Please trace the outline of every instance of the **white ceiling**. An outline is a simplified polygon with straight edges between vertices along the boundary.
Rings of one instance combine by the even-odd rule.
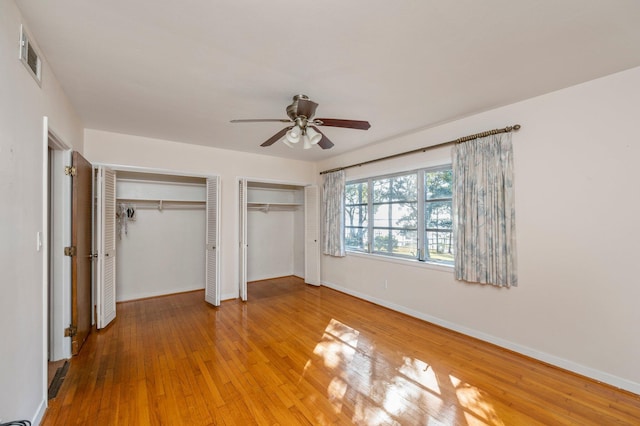
[[[640,65],[640,0],[455,0],[352,0],[348,1],[264,0],[17,0],[31,33],[87,128],[306,160],[319,160],[429,126],[555,90]],[[285,107],[298,92],[319,103],[317,117],[369,120],[372,126],[368,131],[323,127],[324,132],[336,145],[331,149],[292,150],[278,143],[266,149],[258,146],[285,125],[278,123],[230,124],[230,119],[257,118],[286,118]]]

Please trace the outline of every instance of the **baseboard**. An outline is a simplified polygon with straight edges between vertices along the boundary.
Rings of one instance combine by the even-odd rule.
[[[41,423],[45,413],[48,405],[47,403],[46,392],[45,393],[45,397],[41,402],[34,416],[31,421],[32,426],[33,425],[38,425]]]
[[[155,297],[168,295],[200,290],[204,290],[205,288],[202,284],[201,286],[197,286],[177,288],[169,290],[156,291],[144,292],[125,296],[125,298],[115,301],[118,303],[122,302],[126,302]]]
[[[239,297],[239,295],[236,291],[236,293],[233,293],[221,294],[221,298],[220,296],[221,301],[223,301],[235,299]]]
[[[599,370],[595,369],[540,351],[472,329],[454,323],[384,300],[328,282],[323,281],[322,285],[387,308],[437,325],[442,327],[501,347],[568,371],[636,394],[640,394],[640,384]]]

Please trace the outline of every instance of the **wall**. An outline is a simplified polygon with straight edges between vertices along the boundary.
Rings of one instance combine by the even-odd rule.
[[[199,175],[219,175],[221,179],[220,192],[220,262],[221,296],[223,300],[238,297],[238,179],[244,177],[251,180],[304,185],[315,182],[316,176],[316,168],[314,164],[305,162],[179,143],[175,142],[87,129],[85,133],[85,153],[90,162],[96,163],[129,166]]]
[[[156,202],[132,201],[128,203],[136,208],[135,220],[128,221],[126,233],[121,231],[116,240],[116,301],[124,301],[205,288],[205,239],[206,231],[205,184],[203,179],[201,184],[171,182],[169,177],[165,177],[170,182],[129,179],[117,179],[117,199],[150,199],[165,200],[162,210],[158,209]],[[183,200],[202,201],[198,204],[187,204],[166,202],[166,200]]]
[[[256,210],[249,210],[247,216],[247,237],[248,241],[247,256],[247,281],[253,281],[290,275],[294,274],[294,211],[274,211],[264,212]]]
[[[300,245],[304,240],[304,224],[297,220],[300,216],[304,217],[303,206],[287,206],[271,205],[267,210],[262,206],[253,206],[249,204],[247,219],[247,235],[248,239],[247,260],[247,281],[253,281],[292,275],[304,276],[304,248],[300,251]],[[247,196],[249,203],[280,203],[303,204],[302,189],[288,186],[275,186],[249,182]]]
[[[36,247],[36,233],[45,231],[45,213],[43,201],[43,184],[46,180],[44,162],[43,117],[48,116],[50,126],[61,140],[81,151],[83,147],[82,126],[43,56],[41,88],[37,85],[22,63],[18,60],[20,25],[25,23],[13,0],[2,0],[0,6],[0,195],[2,201],[0,212],[0,295],[0,361],[0,417],[6,420],[18,418],[29,419],[38,424],[46,406],[46,294],[43,274],[47,240],[39,252]]]
[[[640,67],[624,72],[422,131],[319,164],[321,170],[450,140],[469,134],[519,123],[523,129],[514,134],[515,178],[519,284],[517,288],[503,289],[454,281],[451,270],[416,266],[354,255],[340,258],[322,257],[323,282],[327,285],[477,337],[640,394],[640,340],[638,336],[640,288],[636,275],[637,256],[640,251],[640,199],[638,195],[640,146],[635,126],[640,108]],[[348,178],[449,162],[449,149],[439,149],[389,162],[348,170]]]

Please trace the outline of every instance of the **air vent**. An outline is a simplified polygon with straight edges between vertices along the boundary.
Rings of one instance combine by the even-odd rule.
[[[21,25],[20,46],[20,53],[19,58],[36,81],[40,86],[41,80],[41,61],[39,56],[30,40],[28,35]]]

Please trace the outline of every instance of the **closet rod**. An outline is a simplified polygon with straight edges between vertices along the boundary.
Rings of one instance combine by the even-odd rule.
[[[161,211],[166,208],[172,209],[192,209],[196,208],[198,209],[205,208],[207,202],[203,201],[177,200],[164,200],[160,199],[156,200],[152,199],[116,199],[116,203],[121,203],[134,204],[137,209],[157,209]]]
[[[437,144],[413,150],[366,161],[359,163],[327,170],[320,172],[320,175],[339,171],[351,168],[358,167],[368,164],[391,159],[416,153],[423,152],[440,147],[464,142],[479,138],[502,133],[506,133],[519,130],[522,127],[518,124],[499,129],[490,130],[459,138],[455,140],[444,142]]]

